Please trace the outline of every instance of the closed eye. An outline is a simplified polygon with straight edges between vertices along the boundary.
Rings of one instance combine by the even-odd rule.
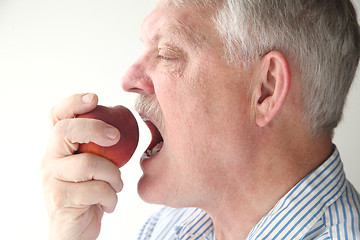
[[[173,60],[174,58],[167,57],[162,55],[159,55],[156,57],[162,60],[165,61]]]
[[[159,47],[157,52],[158,58],[164,61],[167,61],[174,60],[178,59],[181,54],[181,53],[176,47],[175,49],[170,47],[165,47],[163,48]]]

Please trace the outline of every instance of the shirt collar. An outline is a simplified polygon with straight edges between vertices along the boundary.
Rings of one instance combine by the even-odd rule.
[[[343,192],[345,188],[345,183],[346,179],[339,153],[335,145],[334,150],[331,156],[319,167],[302,180],[279,201],[276,205],[251,231],[247,239],[297,239],[301,236],[305,235],[321,217],[328,206],[335,202]]]
[[[207,239],[208,237],[213,235],[213,224],[210,217],[209,216],[206,212],[200,209],[196,209],[188,218],[179,225],[175,227],[175,231],[178,239]]]
[[[247,238],[248,240],[253,239],[296,239],[306,234],[320,218],[328,206],[337,200],[343,192],[345,188],[345,175],[339,153],[335,145],[334,150],[331,156],[319,167],[302,180],[280,200],[270,212],[265,216],[261,220],[252,230]],[[197,209],[184,221],[179,225],[175,227],[176,234],[179,239],[214,239],[214,233],[213,224],[208,214],[201,209]]]

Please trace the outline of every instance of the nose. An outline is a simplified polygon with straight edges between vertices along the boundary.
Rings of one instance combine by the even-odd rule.
[[[154,88],[152,80],[149,75],[148,72],[146,63],[143,59],[139,59],[129,68],[125,74],[122,79],[122,87],[125,91],[129,92],[133,92],[145,95],[154,93]]]

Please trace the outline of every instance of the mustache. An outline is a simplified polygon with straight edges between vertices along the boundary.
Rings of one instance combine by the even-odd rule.
[[[154,95],[139,95],[136,100],[135,103],[135,110],[139,113],[143,114],[152,121],[154,121],[161,130],[164,130],[164,127],[163,114],[160,107],[159,103]]]

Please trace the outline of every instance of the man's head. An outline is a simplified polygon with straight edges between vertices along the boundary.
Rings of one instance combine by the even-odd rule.
[[[178,6],[184,6],[189,3],[194,3],[199,7],[209,6],[217,9],[212,17],[213,24],[223,40],[225,51],[225,58],[230,62],[240,62],[244,64],[249,64],[255,59],[273,50],[279,51],[298,68],[301,74],[301,83],[304,113],[304,120],[307,121],[314,135],[329,134],[337,126],[341,119],[344,103],[358,65],[360,53],[360,32],[355,10],[350,0],[296,0],[292,1],[256,0],[245,1],[237,0],[158,0],[161,2]]]
[[[145,46],[145,51],[124,76],[123,85],[125,90],[139,93],[142,97],[137,108],[141,115],[151,120],[150,127],[154,133],[152,148],[157,146],[158,153],[147,157],[142,161],[143,176],[139,183],[139,193],[146,201],[174,206],[204,206],[209,200],[218,201],[217,195],[230,181],[242,174],[246,175],[260,157],[258,149],[265,148],[263,139],[289,142],[293,136],[307,132],[312,136],[330,135],[340,118],[344,102],[359,60],[359,29],[352,6],[349,1],[266,1],[262,0],[242,1],[192,1],[160,0],[156,8],[145,20],[142,27],[142,40]],[[237,184],[239,189],[246,188],[246,184]]]

